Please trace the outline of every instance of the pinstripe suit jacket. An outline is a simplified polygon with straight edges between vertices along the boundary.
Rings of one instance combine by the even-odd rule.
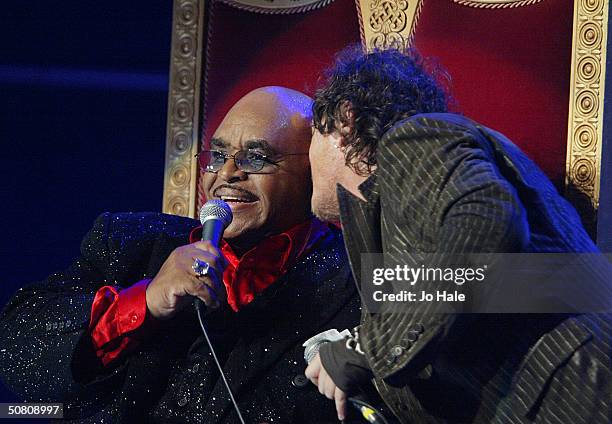
[[[612,403],[610,321],[606,315],[462,314],[434,314],[431,306],[415,306],[411,313],[399,313],[391,303],[383,313],[370,314],[364,309],[359,332],[359,342],[374,373],[377,390],[402,423],[448,422],[453,423],[609,423]],[[362,201],[339,185],[338,190],[342,225],[353,271],[359,284],[362,252],[383,252],[385,258],[399,263],[404,252],[446,253],[503,252],[590,252],[598,251],[584,230],[574,209],[562,198],[541,171],[516,147],[502,135],[460,116],[449,114],[426,114],[414,116],[389,130],[380,141],[377,154],[377,170],[359,187],[367,202]]]

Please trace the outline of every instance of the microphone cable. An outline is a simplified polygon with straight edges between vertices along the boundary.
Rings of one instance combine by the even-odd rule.
[[[197,314],[198,320],[204,336],[212,355],[218,369],[220,373],[220,375],[229,395],[232,403],[237,414],[241,424],[246,424],[242,416],[241,412],[235,399],[232,391],[228,383],[222,368],[212,344],[203,321],[201,311],[204,306],[202,301],[198,298],[195,298],[194,304]]]

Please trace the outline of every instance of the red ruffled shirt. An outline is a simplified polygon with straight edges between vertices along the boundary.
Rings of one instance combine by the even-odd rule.
[[[253,300],[255,296],[276,281],[328,231],[327,224],[313,218],[291,228],[286,232],[266,238],[259,244],[238,258],[226,241],[221,242],[221,251],[230,264],[224,272],[223,279],[227,294],[227,302],[235,312]],[[113,286],[103,286],[97,291],[92,305],[89,332],[97,356],[105,366],[123,354],[133,350],[138,344],[155,326],[155,319],[149,314],[146,304],[146,289],[151,280],[145,279],[128,288],[120,290]],[[201,239],[201,226],[194,229],[189,236],[191,244]]]

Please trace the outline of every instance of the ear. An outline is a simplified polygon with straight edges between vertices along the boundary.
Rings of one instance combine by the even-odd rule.
[[[342,117],[342,122],[338,123],[339,127],[339,132],[341,136],[340,142],[340,146],[344,147],[348,144],[347,137],[351,134],[354,127],[355,117],[351,101],[345,100],[340,105],[340,113]]]

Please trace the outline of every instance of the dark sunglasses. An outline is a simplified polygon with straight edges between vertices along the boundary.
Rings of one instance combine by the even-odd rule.
[[[196,155],[200,169],[206,172],[217,173],[224,165],[227,159],[233,159],[235,165],[238,169],[248,173],[264,173],[269,171],[269,167],[278,166],[279,160],[274,160],[264,154],[251,150],[242,150],[237,152],[233,155],[217,150],[203,150]],[[290,153],[276,156],[279,157],[298,155],[306,155],[309,153]]]

